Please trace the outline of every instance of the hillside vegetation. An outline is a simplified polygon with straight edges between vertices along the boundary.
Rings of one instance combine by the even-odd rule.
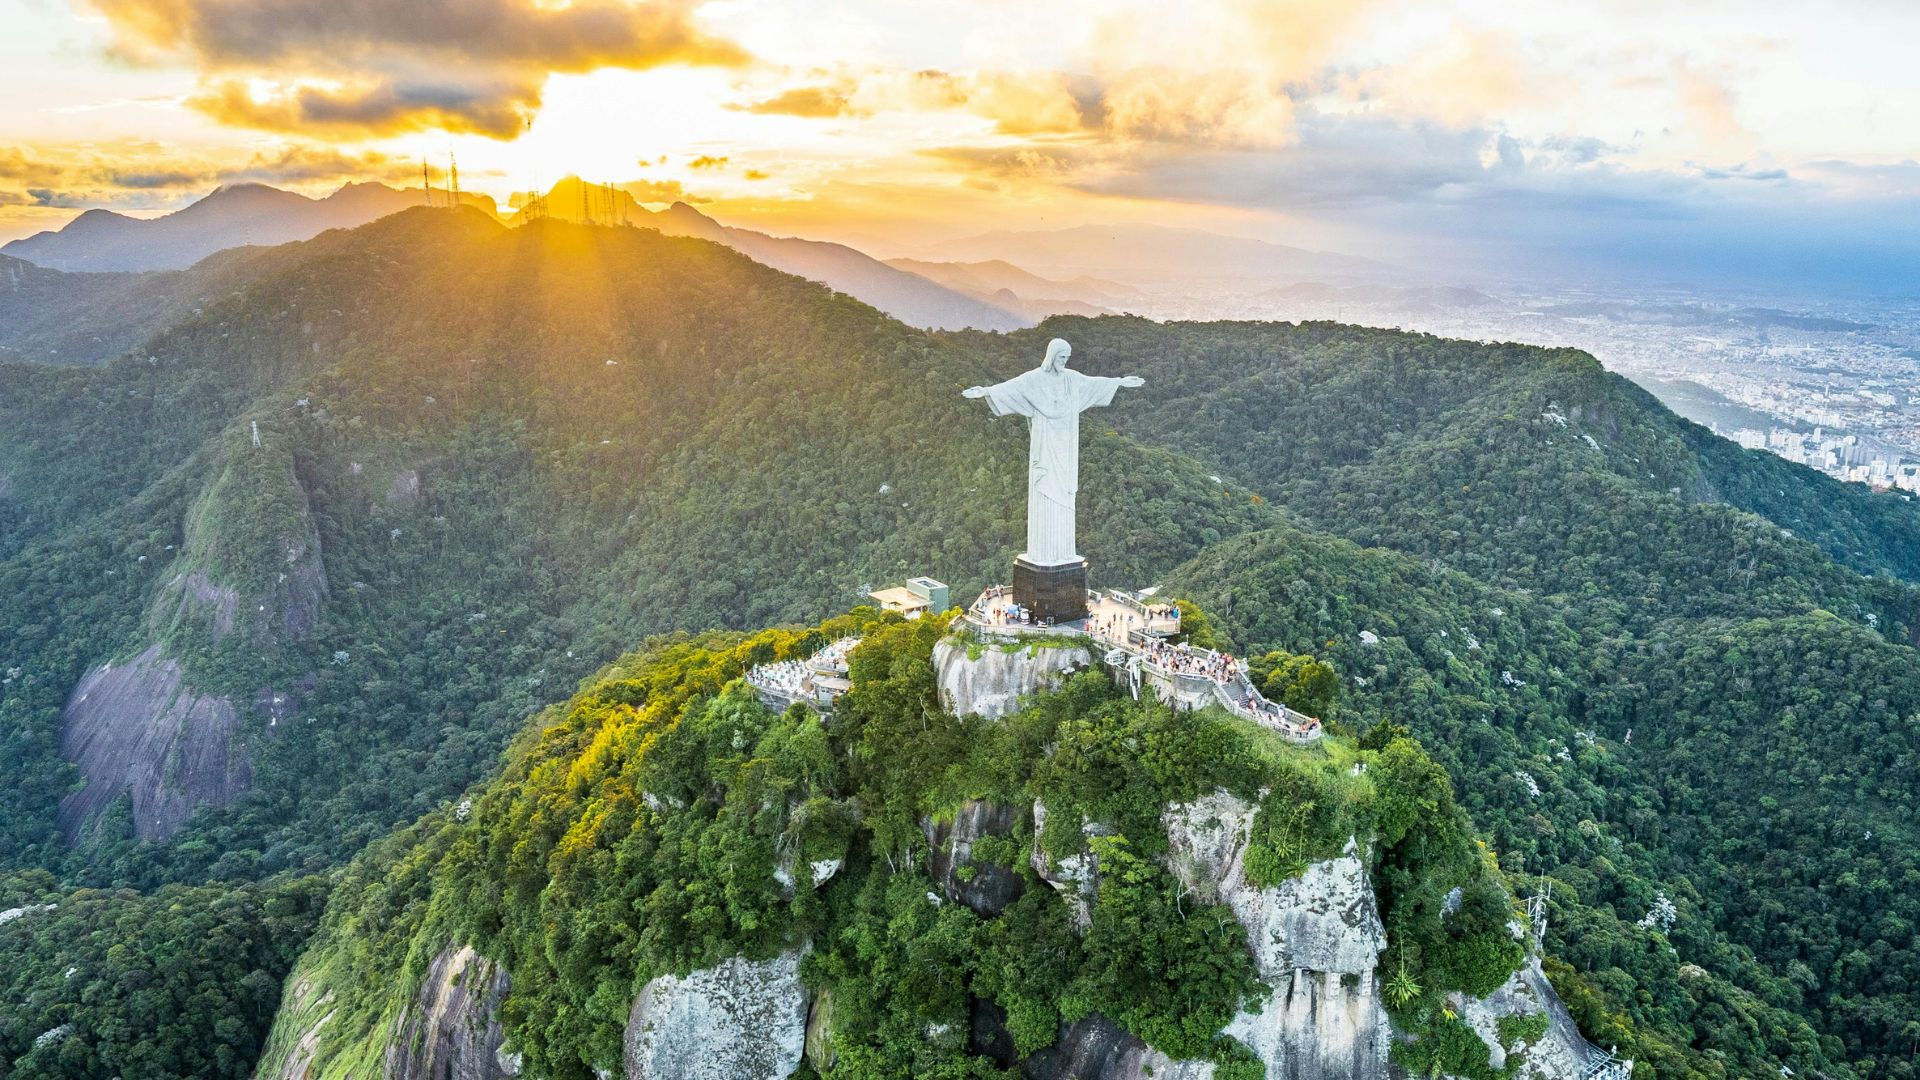
[[[1124,697],[1104,675],[1088,674],[1008,719],[957,718],[939,708],[930,654],[946,620],[905,622],[864,609],[809,630],[671,640],[620,661],[565,706],[552,708],[465,813],[437,813],[355,861],[302,967],[313,993],[331,995],[314,1075],[356,1076],[381,1055],[429,960],[452,943],[469,944],[508,971],[507,1038],[534,1075],[584,1078],[618,1064],[631,1001],[654,976],[708,967],[733,954],[760,960],[810,940],[802,977],[833,1000],[827,1078],[1009,1077],[967,1040],[973,997],[1000,1005],[1020,1056],[1048,1048],[1063,1025],[1099,1013],[1176,1058],[1215,1058],[1229,1077],[1262,1076],[1245,1049],[1217,1034],[1258,988],[1245,931],[1225,907],[1199,904],[1156,859],[1167,849],[1161,809],[1224,788],[1263,803],[1252,856],[1277,883],[1359,835],[1380,867],[1389,965],[1419,984],[1395,1012],[1419,1037],[1406,1053],[1422,1062],[1444,1038],[1443,994],[1498,988],[1521,961],[1505,886],[1472,839],[1443,771],[1407,738],[1358,746],[1340,739],[1305,751],[1216,710],[1186,715]],[[1025,880],[1018,899],[994,916],[940,902],[922,822],[949,817],[969,798],[1022,808],[1044,799],[1048,822],[1102,821],[1101,836],[1023,826],[975,855]],[[749,664],[801,655],[850,631],[867,635],[852,655],[853,689],[829,723],[802,706],[772,714],[736,678]],[[1069,900],[1037,878],[1028,861],[1035,844],[1057,861],[1090,846],[1101,864],[1099,893],[1083,935],[1072,930]],[[839,866],[823,889],[782,887],[775,870],[826,859]],[[265,1067],[277,1068],[313,1015],[286,1014]],[[1440,915],[1454,887],[1467,897],[1453,916]]]
[[[104,1076],[248,1078],[279,1006],[281,985],[325,904],[326,882],[319,878],[290,879],[269,885],[169,887],[144,895],[128,890],[60,890],[43,870],[0,876],[0,1077],[87,1080]]]
[[[1337,326],[1061,318],[1016,335],[928,334],[704,240],[546,222],[509,231],[480,213],[420,210],[249,256],[185,307],[165,309],[137,349],[92,368],[0,361],[0,866],[52,870],[63,888],[249,882],[333,871],[394,829],[426,829],[494,770],[527,717],[639,642],[661,633],[813,624],[891,579],[932,572],[962,597],[1004,575],[1020,539],[1025,433],[957,392],[1033,365],[1050,335],[1070,338],[1082,369],[1149,380],[1085,424],[1081,540],[1100,586],[1162,583],[1199,603],[1237,653],[1281,651],[1330,663],[1344,684],[1330,720],[1358,740],[1404,725],[1447,770],[1464,808],[1513,874],[1555,879],[1549,941],[1562,991],[1590,1033],[1663,1076],[1729,1077],[1814,1068],[1836,1077],[1915,1074],[1914,745],[1915,507],[1716,440],[1581,354]],[[58,806],[80,779],[62,751],[63,709],[83,676],[153,650],[179,664],[185,686],[242,716],[241,752],[251,788],[166,833],[142,825],[126,797],[63,838]]]

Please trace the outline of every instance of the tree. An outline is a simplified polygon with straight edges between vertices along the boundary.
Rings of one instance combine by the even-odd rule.
[[[1249,662],[1250,672],[1262,694],[1291,708],[1315,717],[1324,717],[1334,704],[1341,686],[1339,674],[1332,666],[1311,656],[1297,654],[1275,649]]]

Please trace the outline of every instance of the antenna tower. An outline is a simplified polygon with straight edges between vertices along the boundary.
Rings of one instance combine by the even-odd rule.
[[[1529,921],[1532,925],[1536,953],[1544,953],[1544,939],[1546,931],[1548,914],[1547,903],[1551,895],[1551,881],[1542,873],[1539,887],[1533,896],[1528,899],[1526,905]]]

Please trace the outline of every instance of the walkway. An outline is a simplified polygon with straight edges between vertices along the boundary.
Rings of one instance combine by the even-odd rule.
[[[984,633],[1002,635],[1072,635],[1088,637],[1108,647],[1103,659],[1118,679],[1138,697],[1143,683],[1151,685],[1158,699],[1177,708],[1197,708],[1212,703],[1300,744],[1318,740],[1324,732],[1319,720],[1264,698],[1246,675],[1242,661],[1211,650],[1168,642],[1179,630],[1178,608],[1116,590],[1089,593],[1089,617],[1058,625],[1035,625],[1019,621],[1008,586],[994,586],[985,591],[964,614],[964,621]]]

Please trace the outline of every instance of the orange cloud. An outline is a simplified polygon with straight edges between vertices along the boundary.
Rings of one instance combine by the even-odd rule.
[[[155,143],[129,142],[100,147],[40,149],[31,154],[18,148],[0,148],[0,204],[21,206],[157,208],[175,204],[219,185],[254,182],[300,187],[330,186],[351,181],[378,180],[400,185],[417,177],[418,163],[378,152],[344,153],[330,148],[306,145],[287,146],[221,161],[209,161],[205,155]]]
[[[826,118],[854,113],[846,93],[836,88],[827,86],[803,86],[792,88],[766,100],[729,107],[757,114],[786,115],[810,118]]]
[[[697,203],[709,201],[702,197],[688,192],[678,180],[666,180],[637,179],[616,184],[614,188],[628,193],[639,203],[667,203],[678,202]]]
[[[1067,77],[1057,72],[1016,73],[1010,72],[988,72],[972,80],[964,96],[968,108],[995,123],[1001,133],[1016,135],[1033,135],[1071,132],[1083,129],[1088,121],[1083,104],[1071,91]]]
[[[1394,115],[1431,119],[1456,130],[1486,123],[1490,118],[1532,96],[1563,93],[1565,87],[1551,84],[1561,82],[1532,69],[1524,57],[1521,43],[1500,32],[1457,30],[1404,64],[1370,70],[1345,79],[1339,89],[1350,98],[1376,102]]]
[[[138,62],[188,62],[198,67],[203,85],[189,103],[224,123],[272,130],[369,135],[440,129],[512,139],[539,107],[548,75],[612,68],[643,69],[669,64],[741,65],[750,59],[740,48],[701,31],[694,17],[699,0],[577,0],[563,5],[536,0],[411,0],[407,2],[344,3],[337,0],[91,0],[113,30],[116,52]]]
[[[1749,149],[1752,138],[1736,117],[1733,95],[1724,82],[1677,61],[1673,66],[1672,75],[1678,100],[1695,130],[1707,149],[1715,153],[1732,154]]]

